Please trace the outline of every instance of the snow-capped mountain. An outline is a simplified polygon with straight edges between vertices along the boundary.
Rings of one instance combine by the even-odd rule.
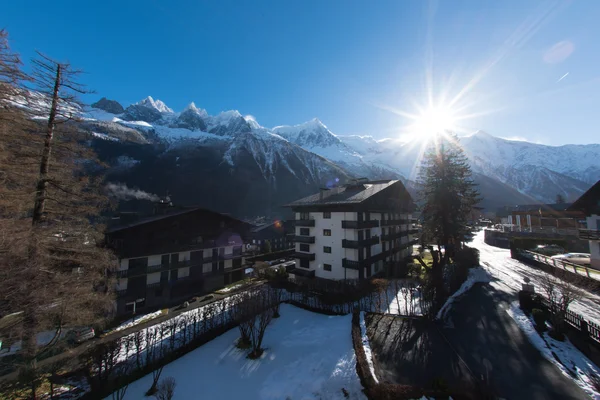
[[[253,180],[260,180],[263,187],[256,196],[281,196],[277,193],[284,185],[290,201],[299,193],[298,186],[306,193],[321,185],[355,177],[384,178],[401,178],[409,185],[417,176],[419,161],[427,143],[422,141],[403,142],[395,139],[375,139],[370,136],[337,136],[316,118],[302,124],[291,126],[280,126],[270,129],[262,126],[251,116],[244,116],[234,109],[211,115],[191,102],[182,112],[175,112],[161,101],[149,97],[124,109],[115,101],[103,99],[87,112],[86,125],[99,135],[124,141],[161,145],[162,152],[153,157],[169,157],[176,152],[183,161],[186,153],[201,154],[205,160],[185,164],[204,171],[208,159],[224,185],[242,176],[246,177],[238,185],[246,185]],[[600,152],[600,145],[571,145],[556,147],[507,140],[495,137],[482,131],[460,140],[470,160],[478,181],[489,200],[485,206],[532,202],[553,202],[558,193],[569,199],[575,199],[600,177],[600,163],[595,159]],[[170,183],[178,180],[173,177],[167,177]],[[143,163],[139,163],[134,168],[142,168]]]
[[[338,165],[289,141],[259,124],[250,116],[243,117],[238,111],[226,111],[213,116],[191,103],[180,113],[174,112],[160,101],[147,99],[128,107],[120,114],[114,114],[104,109],[92,108],[86,112],[84,125],[93,132],[94,145],[105,162],[114,167],[109,170],[108,179],[138,187],[153,193],[170,192],[180,203],[197,204],[222,212],[233,212],[240,216],[261,213],[282,215],[281,205],[316,191],[321,186],[350,179],[349,174]],[[128,142],[155,145],[142,147],[130,146]],[[114,104],[110,104],[110,109],[115,109]]]

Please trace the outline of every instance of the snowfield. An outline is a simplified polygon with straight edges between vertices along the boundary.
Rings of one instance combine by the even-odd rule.
[[[127,329],[138,324],[146,322],[158,317],[162,315],[162,311],[160,310],[155,312],[135,317],[126,321],[122,323],[118,326],[113,329],[107,331],[111,333]]]
[[[233,329],[166,366],[161,377],[173,377],[177,380],[174,399],[244,399],[248,400],[319,399],[346,399],[341,389],[347,390],[349,399],[365,399],[356,370],[356,361],[351,339],[351,316],[327,316],[310,312],[287,304],[281,304],[281,318],[273,320],[267,329],[263,343],[266,349],[262,357],[257,360],[246,359],[247,350],[236,349],[235,343],[239,336],[238,328]],[[124,399],[143,399],[145,393],[152,383],[152,375],[150,374],[129,385]]]
[[[537,292],[540,292],[540,279],[545,273],[528,265],[513,259],[510,256],[510,250],[498,248],[484,243],[484,233],[483,231],[476,234],[473,242],[468,245],[475,247],[480,250],[480,264],[493,278],[491,284],[494,289],[516,296],[517,292],[521,289],[525,277],[529,277]],[[585,298],[577,301],[572,304],[569,309],[574,312],[582,315],[588,319],[596,323],[600,323],[600,296],[587,291]]]

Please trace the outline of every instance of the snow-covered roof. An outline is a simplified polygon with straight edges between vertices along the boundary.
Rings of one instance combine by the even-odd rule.
[[[286,205],[288,207],[299,207],[304,206],[327,205],[360,204],[372,196],[400,181],[396,180],[381,180],[379,181],[366,181],[334,188],[328,190],[322,194],[318,193],[311,195]]]

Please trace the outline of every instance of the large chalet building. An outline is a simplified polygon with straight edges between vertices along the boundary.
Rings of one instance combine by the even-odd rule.
[[[577,200],[571,205],[570,210],[583,212],[586,216],[586,228],[579,229],[579,238],[583,240],[587,240],[589,244],[591,263],[591,267],[600,270],[600,181],[593,186]]]
[[[401,181],[395,180],[369,181],[362,178],[347,185],[326,189],[321,189],[320,192],[288,204],[295,214],[295,247],[296,268],[290,273],[306,278],[313,277],[332,280],[350,280],[365,279],[378,275],[386,274],[386,270],[411,255],[412,245],[417,242],[413,235],[418,232],[413,227],[414,220],[410,217],[416,206]]]
[[[115,250],[120,260],[116,271],[117,281],[117,315],[136,310],[144,311],[168,306],[187,299],[193,295],[207,293],[243,278],[245,247],[248,242],[251,225],[226,215],[200,208],[175,209],[171,206],[158,210],[156,215],[144,218],[137,218],[133,215],[124,214],[115,226],[110,227],[106,234],[108,243]]]

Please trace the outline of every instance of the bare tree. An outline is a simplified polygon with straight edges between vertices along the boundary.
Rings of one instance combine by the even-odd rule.
[[[281,317],[279,312],[281,303],[283,300],[283,295],[284,293],[282,289],[271,287],[269,287],[269,291],[271,299],[273,315],[273,318],[277,318]]]
[[[150,389],[146,392],[146,396],[150,396],[155,394],[158,390],[158,383],[164,367],[164,363],[162,365],[152,371],[152,376],[153,380]]]
[[[115,371],[115,376],[114,383],[119,388],[112,393],[112,400],[123,400],[129,385],[129,375],[131,371],[131,365],[127,361],[123,361],[116,366]]]
[[[120,360],[122,341],[120,338],[109,342],[102,343],[92,347],[80,356],[82,363],[85,367],[85,374],[92,391],[100,391],[104,389],[109,381],[118,365]]]
[[[157,392],[154,395],[157,400],[172,400],[174,393],[176,385],[175,378],[171,377],[167,377],[161,381],[157,388]]]
[[[106,272],[115,265],[115,257],[103,245],[104,237],[101,225],[96,225],[92,222],[109,203],[100,189],[101,177],[91,177],[88,170],[92,166],[99,166],[93,153],[83,142],[86,134],[67,122],[73,119],[79,110],[76,106],[76,95],[83,89],[75,83],[77,73],[68,64],[55,62],[44,55],[33,61],[34,67],[30,86],[21,86],[21,75],[9,76],[18,65],[6,46],[6,37],[4,32],[0,37],[0,162],[0,274],[3,289],[0,295],[0,313],[22,312],[22,342],[23,372],[32,379],[32,396],[35,397],[37,360],[57,343],[63,329],[67,324],[88,325],[99,323],[112,309],[111,284]],[[46,330],[54,330],[55,336],[47,346],[38,346],[36,334]]]
[[[575,301],[585,298],[586,292],[583,288],[588,285],[584,278],[566,271],[556,270],[554,275],[544,273],[541,280],[541,289],[548,301],[550,314],[550,320],[553,326],[553,331],[557,338],[562,338],[565,331],[565,320],[569,306]]]
[[[249,290],[243,292],[236,296],[234,302],[231,307],[231,311],[233,316],[234,321],[238,323],[238,327],[240,334],[240,338],[237,343],[237,346],[241,348],[247,348],[251,346],[251,339],[250,337],[252,328],[253,320],[251,299],[252,299],[251,291]]]

